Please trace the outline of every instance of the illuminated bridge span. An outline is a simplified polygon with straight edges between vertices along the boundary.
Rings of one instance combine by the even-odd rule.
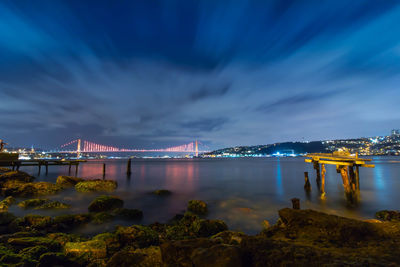
[[[195,153],[197,156],[199,152],[207,152],[205,151],[199,151],[199,143],[197,140],[188,144],[173,147],[158,149],[134,149],[120,148],[113,146],[109,146],[96,143],[79,139],[71,141],[60,146],[60,149],[57,150],[57,152],[68,153],[77,153],[104,152],[178,152]]]

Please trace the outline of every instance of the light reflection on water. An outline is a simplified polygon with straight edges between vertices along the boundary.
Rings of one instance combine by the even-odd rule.
[[[311,208],[335,214],[359,218],[372,218],[375,212],[382,209],[397,209],[400,197],[397,192],[400,188],[399,178],[400,170],[400,163],[393,158],[378,157],[374,159],[375,169],[360,168],[361,202],[357,207],[347,207],[340,176],[336,173],[335,166],[326,166],[326,200],[320,200],[315,180],[316,176],[311,164],[304,163],[304,158],[202,159],[136,159],[132,161],[132,173],[130,177],[126,176],[126,160],[90,161],[80,166],[78,176],[86,178],[102,178],[102,164],[106,163],[106,179],[116,180],[119,185],[115,194],[125,200],[125,207],[142,209],[144,213],[143,223],[166,222],[176,214],[184,211],[189,199],[202,199],[209,204],[209,218],[221,219],[226,221],[231,229],[238,230],[253,234],[259,232],[262,221],[266,219],[274,223],[278,217],[278,209],[291,206],[290,199],[294,197],[300,198],[302,208]],[[52,197],[72,205],[71,211],[28,211],[31,213],[55,215],[65,213],[87,212],[87,207],[92,199],[99,194],[82,194],[70,189]],[[50,167],[48,176],[42,173],[38,180],[55,182],[57,175],[68,175],[68,167]],[[308,171],[312,188],[311,194],[308,198],[303,189],[304,183],[304,171]],[[169,189],[174,193],[167,197],[154,196],[148,193],[157,189]],[[37,175],[37,168],[27,167],[21,170]],[[9,210],[21,216],[25,212],[14,206]],[[97,229],[109,230],[114,224],[103,226],[97,226]]]

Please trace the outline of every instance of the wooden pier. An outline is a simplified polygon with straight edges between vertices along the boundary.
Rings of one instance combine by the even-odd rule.
[[[360,158],[359,159],[358,154],[352,155],[346,151],[337,152],[329,153],[319,153],[307,154],[306,157],[305,162],[313,164],[316,171],[316,179],[317,185],[321,193],[322,199],[325,195],[325,175],[326,173],[325,164],[336,165],[336,171],[341,174],[344,189],[348,200],[352,202],[357,200],[359,194],[360,187],[360,183],[359,168],[361,167],[374,168],[375,166],[371,164],[372,159]],[[308,177],[308,173],[305,173],[305,177],[306,183],[305,188],[311,188],[309,184]]]
[[[18,157],[10,157],[7,159],[4,158],[0,158],[0,166],[6,167],[10,167],[14,170],[19,170],[21,166],[22,167],[27,166],[37,166],[38,168],[38,174],[42,173],[41,172],[41,166],[45,167],[46,176],[48,174],[48,170],[49,166],[69,166],[69,174],[71,171],[71,167],[75,165],[75,175],[77,175],[78,171],[79,164],[83,162],[86,162],[86,160],[81,160],[77,159],[77,160],[54,159],[41,159],[23,160],[19,160]]]

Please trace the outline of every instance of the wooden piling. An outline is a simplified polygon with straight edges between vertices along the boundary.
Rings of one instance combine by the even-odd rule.
[[[103,163],[103,179],[105,177],[106,171],[106,165],[107,164]]]
[[[318,161],[314,161],[314,168],[316,171],[316,182],[319,189],[320,189],[321,180],[320,167],[319,163]]]
[[[75,166],[75,177],[77,177],[78,173],[78,169],[79,163],[76,163]]]
[[[292,203],[292,208],[295,209],[299,210],[300,208],[300,199],[296,198],[293,198],[291,199]]]
[[[48,175],[48,162],[45,163],[45,167],[46,173],[44,174]]]
[[[356,186],[356,190],[360,190],[359,175],[359,167],[360,166],[356,165],[355,174],[355,180]]]
[[[309,179],[308,172],[304,172],[305,183],[304,188],[307,192],[311,191],[311,185]]]
[[[323,197],[325,194],[325,175],[326,173],[325,164],[321,164],[321,184],[320,191]]]
[[[40,175],[41,171],[41,162],[39,162],[38,165],[38,175]]]
[[[347,193],[347,194],[351,192],[351,189],[348,176],[347,166],[341,166],[340,169],[342,179],[344,188],[346,193]]]
[[[127,175],[131,175],[131,158],[129,158],[127,164],[127,173],[126,171]]]
[[[354,193],[356,191],[356,187],[355,176],[353,166],[349,166],[348,169],[349,174],[349,178],[351,189]]]
[[[69,171],[68,169],[69,176],[71,173],[71,165],[72,167],[71,162],[69,162]]]

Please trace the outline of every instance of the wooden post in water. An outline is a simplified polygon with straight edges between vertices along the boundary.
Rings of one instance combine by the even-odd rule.
[[[325,175],[326,173],[325,164],[321,164],[321,186],[320,190],[323,197],[325,194]]]
[[[349,176],[350,184],[352,192],[355,192],[356,191],[356,187],[355,176],[353,166],[349,166],[348,168]]]
[[[320,172],[320,168],[319,163],[318,161],[314,161],[314,168],[316,171],[316,182],[319,189],[320,189],[321,177]]]
[[[127,164],[127,173],[126,171],[127,175],[131,175],[131,158],[129,158]]]
[[[69,162],[69,171],[68,172],[70,176],[71,173],[71,165],[72,167],[71,162]]]
[[[106,165],[107,164],[103,163],[103,180],[105,178],[106,170]]]
[[[344,189],[347,195],[351,193],[351,187],[349,181],[348,175],[347,166],[341,166],[340,169],[340,171],[343,183]]]
[[[359,190],[360,190],[359,175],[359,167],[360,166],[356,165],[355,175],[356,189]]]
[[[299,210],[300,208],[300,199],[296,198],[293,198],[291,199],[292,203],[292,208],[295,209]]]
[[[308,172],[304,172],[305,183],[304,188],[307,192],[311,191],[311,185],[309,179]]]
[[[41,162],[38,162],[38,175],[40,175],[41,171]]]
[[[46,171],[46,175],[48,175],[48,163],[46,160],[45,165]]]

